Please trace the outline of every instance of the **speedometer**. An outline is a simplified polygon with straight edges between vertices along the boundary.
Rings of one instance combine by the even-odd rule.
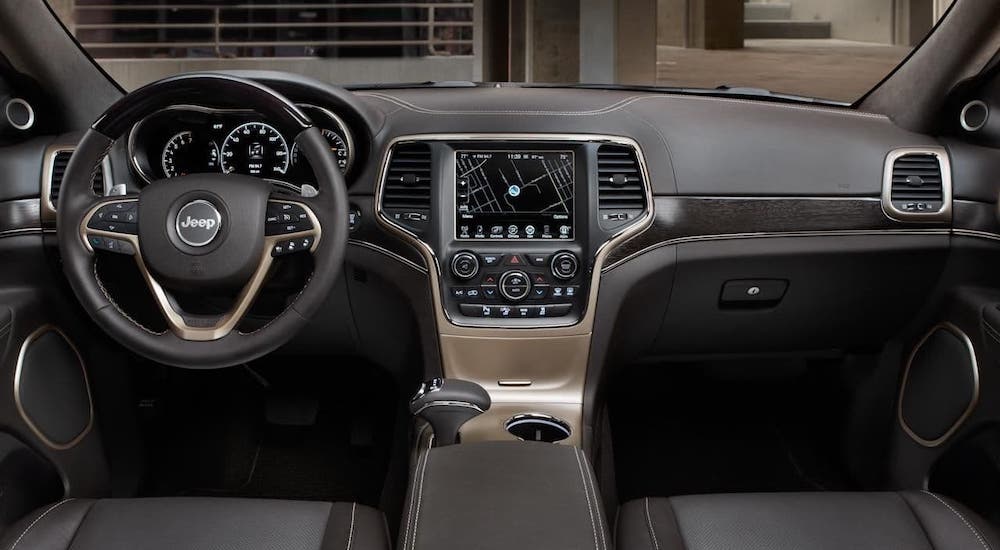
[[[238,173],[261,177],[273,177],[278,174],[286,174],[289,164],[289,150],[285,139],[273,126],[260,122],[250,122],[238,126],[226,137],[221,150],[221,163],[224,173]]]

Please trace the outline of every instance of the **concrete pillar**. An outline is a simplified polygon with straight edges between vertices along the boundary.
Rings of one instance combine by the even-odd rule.
[[[579,0],[579,19],[580,37],[579,41],[580,63],[580,82],[603,84],[614,83],[616,79],[615,67],[616,59],[615,43],[617,31],[615,2],[611,0]]]
[[[725,0],[688,0],[687,47],[709,49],[734,49],[743,47],[744,33],[744,5],[743,1]]]
[[[657,0],[617,0],[617,28],[615,77],[617,83],[651,85],[656,84],[657,34],[658,21],[657,14]]]

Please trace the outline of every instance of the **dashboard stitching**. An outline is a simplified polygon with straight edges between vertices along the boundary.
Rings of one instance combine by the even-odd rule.
[[[602,108],[583,111],[516,110],[441,110],[422,107],[392,95],[370,92],[357,94],[361,96],[372,97],[390,102],[412,111],[427,114],[452,115],[482,115],[499,114],[504,115],[511,114],[534,115],[577,116],[587,116],[603,114],[615,111],[641,98],[643,96],[632,96],[618,101]]]
[[[521,110],[514,109],[478,110],[446,110],[423,107],[390,94],[371,92],[355,92],[359,96],[379,99],[390,102],[412,111],[427,114],[452,115],[503,115],[507,114],[569,116],[588,116],[605,114],[619,110],[639,101],[650,99],[686,100],[732,103],[791,110],[804,111],[852,117],[868,118],[889,121],[888,117],[882,114],[830,107],[811,106],[733,98],[674,94],[654,95],[641,95],[631,96],[601,108],[583,111]]]

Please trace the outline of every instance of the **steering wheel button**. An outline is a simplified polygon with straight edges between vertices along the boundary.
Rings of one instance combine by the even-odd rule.
[[[280,223],[280,218],[279,214],[272,214],[268,213],[265,220],[267,224],[273,224]]]

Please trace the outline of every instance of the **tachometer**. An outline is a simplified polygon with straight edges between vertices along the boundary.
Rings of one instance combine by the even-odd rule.
[[[329,145],[330,150],[334,157],[341,172],[346,173],[350,163],[351,157],[350,147],[342,136],[333,130],[325,129],[321,129],[322,134],[326,139]],[[298,144],[294,144],[292,151],[292,163],[297,165],[300,161],[300,154]]]
[[[186,175],[192,173],[217,170],[219,159],[219,147],[214,141],[207,144],[207,149],[203,149],[200,143],[196,143],[193,133],[189,131],[182,131],[171,137],[167,142],[161,154],[161,165],[164,175],[169,178]]]
[[[238,173],[261,177],[273,177],[277,174],[286,174],[289,164],[289,150],[284,137],[272,126],[259,122],[250,122],[238,126],[226,137],[221,150],[221,165],[225,173]]]

